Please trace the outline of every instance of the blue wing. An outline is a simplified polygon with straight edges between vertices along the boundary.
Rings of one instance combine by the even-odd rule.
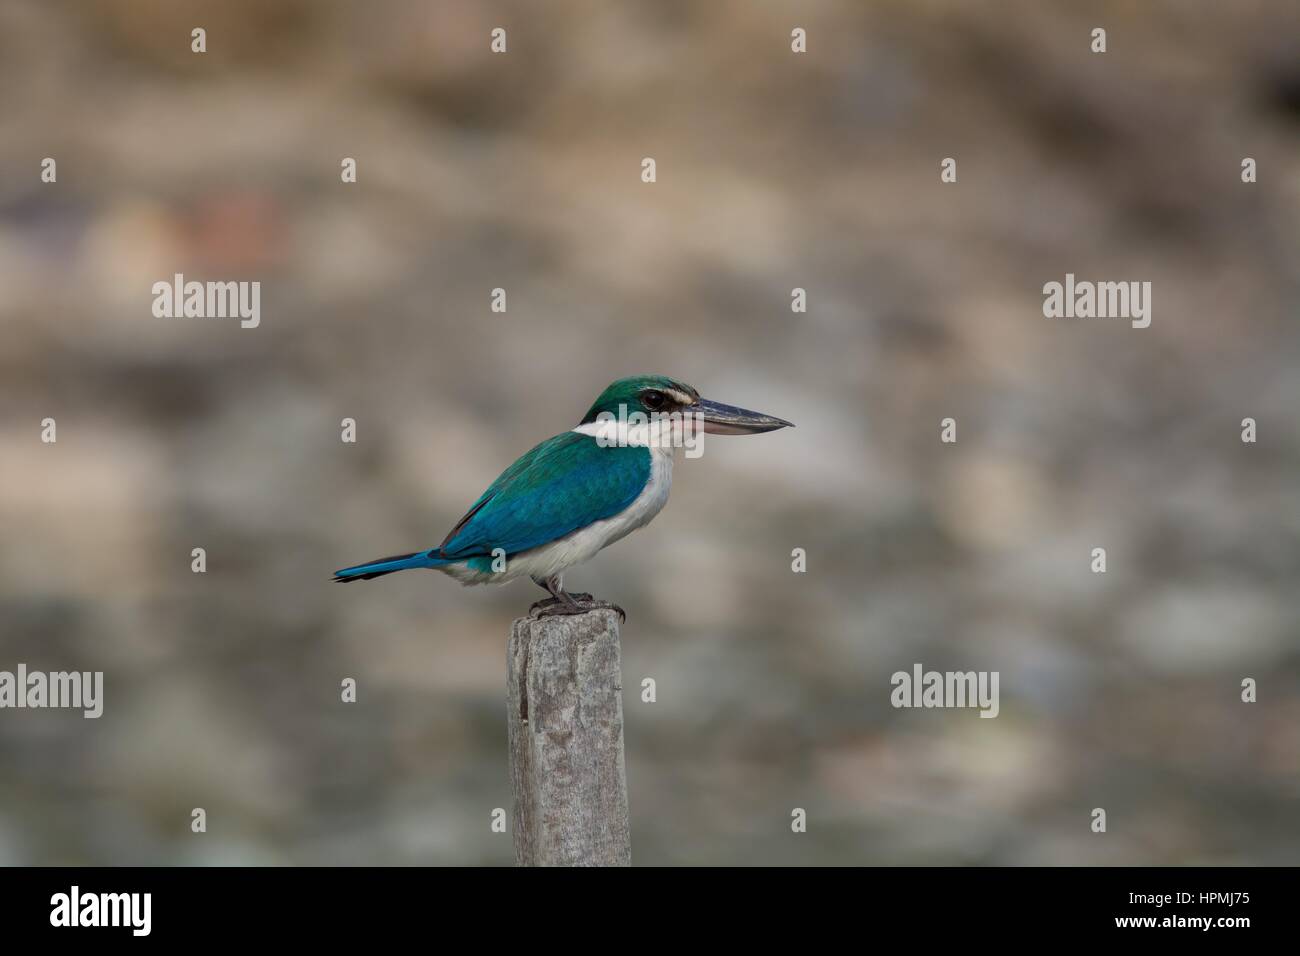
[[[612,517],[627,508],[644,489],[650,474],[650,451],[643,447],[601,447],[594,437],[569,431],[539,444],[503,472],[457,524],[432,556],[455,560],[490,554],[497,547],[509,556],[547,543],[601,519]]]

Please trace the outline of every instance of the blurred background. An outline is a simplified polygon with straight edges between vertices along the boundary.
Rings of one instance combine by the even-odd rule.
[[[1300,334],[1300,7],[1278,2],[630,2],[6,0],[0,21],[0,668],[104,670],[104,717],[61,711],[0,711],[0,862],[11,864],[504,864],[511,838],[489,831],[492,809],[509,806],[503,685],[509,622],[542,594],[528,582],[477,590],[419,572],[343,588],[328,583],[333,568],[436,544],[498,472],[537,441],[573,426],[605,383],[629,373],[668,373],[719,399],[792,419],[798,429],[708,443],[700,460],[678,459],[672,502],[656,521],[565,580],[622,604],[627,760],[635,862],[643,864],[1295,864],[1300,846]],[[890,708],[891,673],[924,667],[1001,672],[1001,714]],[[1078,278],[1153,282],[1153,325],[1043,318],[1043,283]],[[153,317],[151,285],[179,271],[188,279],[261,281],[261,324]],[[942,158],[958,159],[958,183],[939,183]],[[490,53],[489,31],[507,29],[508,54]],[[339,702],[343,677],[359,681],[357,704]],[[940,420],[957,419],[957,444],[940,444]],[[1089,51],[1094,26],[1108,29],[1108,53]],[[1258,680],[1258,704],[1240,702],[1242,678]],[[1092,548],[1108,549],[1108,573],[1090,572]],[[1089,831],[1094,806],[1108,810],[1108,833]],[[1257,159],[1259,183],[1240,182],[1244,156]],[[193,807],[208,811],[208,833],[190,833]],[[358,183],[340,182],[342,158],[357,159]],[[807,29],[807,54],[790,52],[792,28]],[[57,159],[57,184],[40,182],[42,158]],[[42,418],[57,419],[57,444],[40,442]],[[340,442],[342,418],[357,419],[357,444]],[[808,833],[791,833],[793,807],[808,810]],[[808,313],[791,313],[792,288],[807,289]],[[791,549],[807,549],[807,574],[791,573]],[[207,54],[190,52],[193,27],[207,29]],[[193,547],[207,549],[208,573],[191,573]],[[641,183],[641,158],[656,159],[658,182]],[[1258,444],[1240,442],[1246,416],[1258,420]],[[643,678],[657,680],[657,703],[640,702]],[[508,292],[507,313],[489,311],[495,287]]]

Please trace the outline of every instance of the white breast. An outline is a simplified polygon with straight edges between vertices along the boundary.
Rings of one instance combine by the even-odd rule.
[[[466,584],[503,583],[528,575],[539,581],[591,559],[601,550],[651,521],[667,503],[671,487],[673,459],[672,449],[652,447],[647,450],[651,457],[649,478],[643,490],[625,510],[609,518],[599,520],[550,543],[517,554],[509,559],[505,572],[484,574],[462,566],[447,566],[442,570]]]

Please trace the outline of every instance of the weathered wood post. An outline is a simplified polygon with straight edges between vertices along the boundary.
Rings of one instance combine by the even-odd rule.
[[[525,866],[584,865],[631,865],[631,854],[624,752],[619,618],[616,611],[598,609],[576,616],[515,619],[508,646],[508,727],[513,800],[512,831],[516,863]]]

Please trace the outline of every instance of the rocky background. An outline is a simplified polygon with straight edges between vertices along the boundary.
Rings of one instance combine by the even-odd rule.
[[[623,604],[627,760],[635,861],[646,864],[1144,864],[1295,863],[1300,846],[1300,373],[1300,9],[1293,3],[791,2],[630,2],[11,0],[0,6],[0,668],[104,670],[105,714],[0,710],[0,863],[497,864],[511,861],[510,837],[489,832],[492,808],[509,806],[503,702],[508,623],[541,593],[527,583],[473,591],[421,572],[341,588],[328,582],[333,568],[437,543],[486,484],[524,449],[574,423],[609,379],[642,371],[674,375],[714,397],[793,419],[798,429],[709,443],[701,460],[679,460],[670,508],[566,582]],[[891,673],[925,667],[1001,671],[1001,716],[891,708]],[[1153,325],[1043,318],[1042,285],[1065,276],[1153,282]],[[262,281],[262,325],[153,317],[151,285],[179,271],[189,278]],[[343,156],[358,159],[359,183],[339,182]],[[508,29],[508,54],[488,51],[494,26]],[[938,182],[943,157],[958,159],[958,183]],[[958,420],[957,444],[939,442],[940,419]],[[808,313],[790,312],[791,288],[808,289]],[[1259,183],[1241,183],[1242,157],[1258,160]],[[190,572],[191,548],[207,548],[208,573]],[[207,809],[208,833],[190,833],[191,808]],[[1092,807],[1108,810],[1108,833],[1089,831]],[[192,27],[207,28],[208,53],[190,52]],[[1258,680],[1259,703],[1240,702],[1242,678]],[[1108,53],[1089,51],[1094,26],[1108,29]],[[658,183],[639,181],[643,156],[657,159]],[[808,53],[790,53],[793,27],[808,30]],[[359,702],[340,703],[339,684],[357,678]],[[344,416],[358,420],[357,444],[339,441]],[[508,313],[489,311],[492,288],[507,289]],[[1259,443],[1240,442],[1245,416],[1258,420]],[[40,442],[42,418],[57,419],[58,443]],[[791,833],[793,807],[808,810],[808,833]],[[45,156],[58,159],[56,185],[38,177]],[[1096,546],[1108,549],[1108,573],[1089,571]],[[657,680],[658,703],[640,702],[642,678]],[[794,547],[807,549],[807,574],[790,572]]]

